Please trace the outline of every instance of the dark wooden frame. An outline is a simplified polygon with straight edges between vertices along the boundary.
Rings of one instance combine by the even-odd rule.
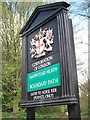
[[[27,108],[27,116],[29,116],[29,118],[34,118],[35,116],[35,107],[40,106],[57,105],[68,105],[69,119],[76,118],[76,119],[79,118],[79,120],[80,120],[80,112],[79,95],[78,86],[76,64],[75,52],[73,36],[72,22],[69,18],[68,20],[67,12],[67,8],[70,5],[64,2],[60,2],[62,3],[56,3],[39,7],[37,8],[36,9],[26,24],[25,28],[24,26],[20,33],[22,38],[22,75],[22,101],[21,106]],[[61,73],[63,77],[62,90],[63,94],[62,98],[53,101],[53,100],[41,102],[37,103],[38,102],[33,102],[27,101],[27,85],[26,81],[27,77],[27,35],[31,33],[56,17],[57,18],[58,32],[59,43],[61,67]],[[27,30],[26,30],[35,18],[39,11],[42,10],[42,11],[46,9],[47,7],[48,9],[46,10],[52,9],[56,9],[54,13],[52,13],[49,17],[45,18],[42,22],[32,27],[31,29]],[[66,86],[68,90],[64,91],[66,90],[63,91],[63,88],[66,88]],[[63,69],[66,65],[66,68],[63,73]],[[31,113],[30,117],[29,114],[29,113]],[[30,19],[31,21],[29,24]],[[61,7],[58,6],[60,5]],[[64,25],[63,23],[64,21]],[[61,32],[61,36],[60,34]],[[31,19],[32,17],[32,20]]]

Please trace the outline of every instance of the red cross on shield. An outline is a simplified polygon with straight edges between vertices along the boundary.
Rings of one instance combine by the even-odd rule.
[[[36,51],[38,55],[42,53],[44,49],[45,46],[42,40],[40,39],[41,40],[37,40],[36,43]]]

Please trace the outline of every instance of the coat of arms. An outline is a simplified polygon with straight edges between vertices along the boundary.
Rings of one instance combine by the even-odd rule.
[[[40,27],[40,29],[39,33],[33,36],[32,41],[30,41],[31,46],[30,50],[31,58],[39,58],[46,55],[49,51],[52,51],[53,37],[54,39],[53,33],[53,29],[47,28],[46,27],[43,31]]]

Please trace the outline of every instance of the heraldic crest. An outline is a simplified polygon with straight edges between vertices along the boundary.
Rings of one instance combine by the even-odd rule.
[[[46,55],[49,51],[52,51],[53,37],[54,39],[53,33],[53,29],[47,28],[46,27],[43,31],[41,27],[39,33],[33,36],[32,41],[30,41],[31,46],[30,50],[31,58],[39,58]]]

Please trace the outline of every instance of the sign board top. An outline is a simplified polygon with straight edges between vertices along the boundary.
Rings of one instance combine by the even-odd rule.
[[[29,19],[26,23],[26,24],[22,29],[20,33],[22,37],[22,89],[22,102],[21,106],[26,107],[30,106],[34,107],[39,106],[49,105],[64,104],[68,104],[77,103],[77,100],[75,94],[75,90],[76,80],[75,75],[76,75],[75,71],[74,54],[74,45],[72,33],[72,25],[71,21],[68,17],[67,8],[70,5],[65,2],[61,2],[57,3],[54,3],[37,7]]]
[[[69,7],[69,4],[65,2],[56,2],[58,3],[54,3],[40,6],[36,7],[36,8],[33,13],[28,20],[25,25],[20,32],[20,34],[22,34],[29,30],[29,29],[33,28],[37,25],[42,22],[46,19],[51,15],[52,15],[56,12],[60,10],[61,8],[65,8]]]

